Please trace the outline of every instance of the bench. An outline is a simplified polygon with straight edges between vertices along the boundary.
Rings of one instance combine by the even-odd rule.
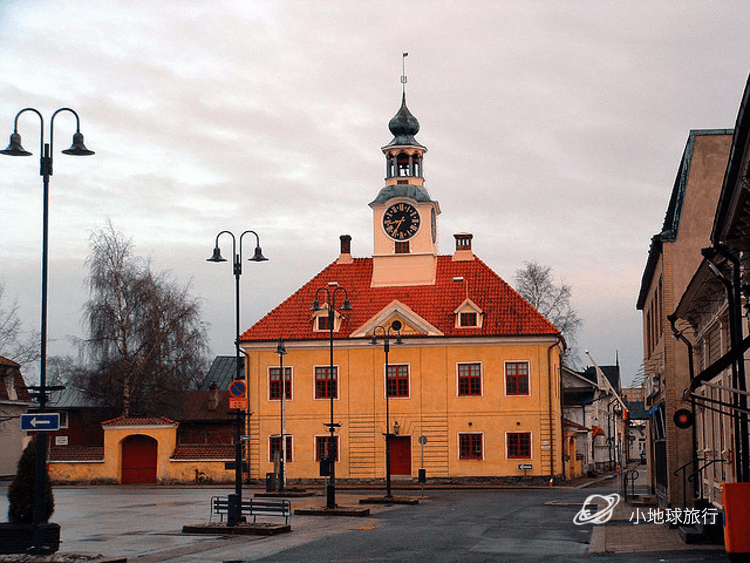
[[[285,499],[275,500],[262,500],[250,499],[248,500],[242,500],[240,509],[243,516],[252,516],[255,524],[257,516],[266,516],[283,517],[287,525],[292,515],[291,502]],[[222,523],[229,510],[229,501],[228,497],[213,496],[211,500],[211,520],[214,514],[219,514]]]

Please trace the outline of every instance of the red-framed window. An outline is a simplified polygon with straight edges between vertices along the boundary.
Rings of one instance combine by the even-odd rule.
[[[282,383],[280,375],[280,367],[269,367],[269,400],[281,400],[282,392]],[[292,396],[292,372],[291,367],[284,367],[285,381],[286,400],[291,400]]]
[[[328,457],[334,457],[335,461],[339,461],[339,436],[334,436],[332,441],[330,436],[315,436],[315,461],[318,462]]]
[[[281,451],[281,436],[270,436],[269,439],[269,461],[274,462],[274,456],[277,451]],[[286,437],[286,462],[288,463],[293,461],[292,448],[292,436],[288,435]]]
[[[338,368],[337,366],[333,366],[333,371],[331,372],[331,366],[317,366],[315,369],[315,399],[323,399],[338,398],[337,374]]]
[[[459,325],[462,327],[474,327],[478,326],[478,318],[476,312],[461,312],[459,319]]]
[[[464,460],[483,460],[483,435],[480,433],[463,433],[459,435],[459,459]]]
[[[507,433],[507,457],[510,459],[531,459],[531,432],[518,432],[516,433]]]
[[[388,365],[387,392],[389,397],[409,397],[409,365]]]
[[[505,362],[506,392],[507,395],[529,395],[529,364],[526,360],[519,362]]]
[[[403,254],[410,253],[410,250],[409,241],[396,241],[395,244],[395,253],[398,254]]]
[[[328,313],[320,315],[316,318],[317,324],[317,331],[330,331],[330,319]]]
[[[482,392],[482,376],[480,363],[460,363],[458,366],[458,396],[481,396]]]

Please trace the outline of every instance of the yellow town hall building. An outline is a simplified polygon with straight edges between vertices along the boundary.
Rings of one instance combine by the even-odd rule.
[[[565,346],[560,332],[472,252],[472,234],[455,234],[456,248],[452,256],[437,255],[437,232],[440,207],[424,187],[423,162],[427,149],[415,139],[420,124],[407,108],[405,93],[400,110],[388,124],[394,139],[382,149],[386,159],[385,185],[370,204],[373,212],[374,256],[366,258],[352,258],[350,236],[342,236],[340,257],[240,336],[240,343],[246,357],[249,451],[249,478],[258,480],[274,470],[274,453],[285,450],[287,480],[317,478],[330,446],[337,479],[383,479],[386,474],[386,435],[389,442],[392,476],[416,477],[423,468],[428,478],[549,478],[563,474],[560,377],[560,359]],[[282,386],[280,361],[277,346],[280,337],[284,343],[283,368],[286,384]],[[388,371],[385,366],[385,335],[389,336]],[[327,304],[334,306],[332,332]],[[335,426],[331,444],[331,407]]]

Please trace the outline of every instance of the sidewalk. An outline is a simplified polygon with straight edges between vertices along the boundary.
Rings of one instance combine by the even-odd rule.
[[[627,503],[623,498],[615,507],[611,518],[606,524],[594,525],[590,542],[589,553],[595,554],[608,553],[627,553],[706,550],[717,552],[717,560],[724,560],[725,554],[723,545],[699,544],[686,544],[682,538],[678,528],[671,528],[668,523],[659,524],[644,521],[643,514],[648,514],[649,508],[654,510],[655,506],[643,506],[629,496]],[[640,485],[645,485],[645,468],[638,467],[641,475],[634,485],[637,493]],[[600,510],[606,506],[604,499],[599,498],[597,504]],[[636,512],[640,510],[640,519]]]

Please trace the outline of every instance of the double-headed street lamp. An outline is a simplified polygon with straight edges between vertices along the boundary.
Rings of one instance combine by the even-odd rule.
[[[218,233],[212,255],[207,261],[217,263],[228,261],[220,255],[219,238],[226,233],[232,239],[233,273],[235,277],[235,311],[236,329],[235,333],[236,365],[236,380],[244,379],[240,354],[240,278],[242,274],[242,239],[247,234],[253,234],[256,239],[254,254],[248,261],[261,262],[269,260],[262,253],[257,233],[251,230],[243,231],[238,240],[232,232],[225,230]],[[236,409],[235,473],[235,495],[229,495],[227,522],[228,526],[236,526],[240,521],[241,513],[242,491],[242,437],[241,424],[244,419],[244,415],[241,409]]]
[[[326,294],[327,308],[327,321],[329,332],[329,368],[326,388],[330,398],[330,422],[324,425],[329,428],[330,437],[324,461],[327,465],[327,483],[326,487],[327,509],[335,509],[335,461],[338,454],[335,439],[335,429],[341,425],[334,422],[334,398],[338,391],[338,376],[334,379],[333,340],[336,302],[336,293],[343,292],[345,298],[341,310],[346,311],[352,310],[346,289],[340,286],[336,285],[332,291],[327,287],[321,287],[316,291],[313,305],[311,311],[322,311],[318,296],[321,292]],[[334,389],[334,381],[337,383]]]
[[[377,346],[378,340],[378,328],[382,334],[385,359],[385,387],[386,409],[386,431],[385,435],[386,457],[386,498],[391,498],[391,472],[390,441],[391,434],[390,427],[389,404],[389,398],[391,393],[389,387],[389,361],[390,339],[395,335],[395,344],[402,344],[400,331],[402,327],[402,323],[395,319],[388,328],[379,325],[374,328],[370,343]]]
[[[34,113],[40,118],[40,174],[43,179],[43,224],[42,257],[41,326],[40,371],[40,384],[38,390],[39,411],[44,412],[48,401],[47,394],[49,390],[46,384],[47,336],[48,256],[48,218],[49,196],[49,180],[53,173],[53,142],[55,117],[62,112],[72,113],[76,120],[76,128],[71,147],[61,152],[65,154],[75,156],[87,156],[95,154],[84,146],[84,137],[80,132],[80,120],[78,114],[70,108],[60,108],[53,113],[50,120],[49,143],[45,143],[44,117],[36,108],[25,108],[18,112],[14,121],[14,131],[10,138],[9,146],[0,153],[9,156],[31,156],[32,154],[23,148],[18,130],[18,119],[25,111]],[[36,527],[45,522],[47,510],[45,492],[47,479],[46,458],[47,441],[45,432],[38,432],[36,439],[35,493],[34,516],[34,523]],[[41,549],[41,539],[35,530],[34,545]]]

